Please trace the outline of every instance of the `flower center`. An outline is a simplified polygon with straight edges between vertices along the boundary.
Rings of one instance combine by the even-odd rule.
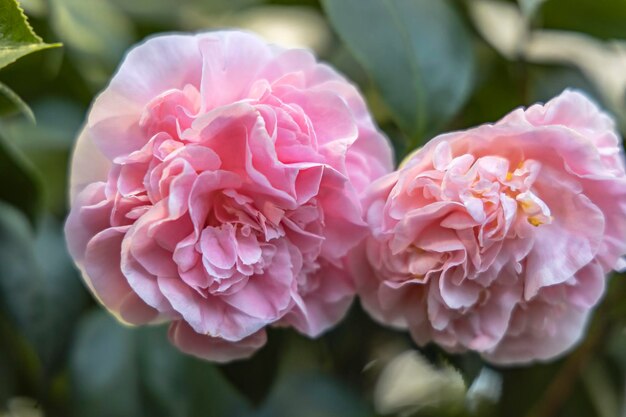
[[[517,167],[514,171],[508,171],[502,184],[504,187],[505,194],[516,201],[519,211],[526,216],[528,223],[536,227],[546,224],[550,224],[553,220],[549,207],[537,195],[532,192],[531,187],[539,172],[540,168],[539,163],[533,160],[528,160],[519,163]]]

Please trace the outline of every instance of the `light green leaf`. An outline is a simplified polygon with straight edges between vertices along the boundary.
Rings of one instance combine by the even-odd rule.
[[[399,125],[413,140],[413,145],[417,145],[417,138],[423,140],[425,135],[437,130],[456,113],[467,98],[471,90],[474,68],[474,56],[470,35],[453,7],[446,0],[321,0],[335,30],[368,72],[386,102],[390,106]]]
[[[519,7],[525,16],[528,20],[532,19],[540,9],[542,5],[546,0],[518,0]]]
[[[50,18],[52,28],[66,46],[70,57],[75,63],[82,76],[96,89],[100,89],[109,78],[124,53],[135,39],[133,22],[110,1],[96,0],[50,0]]]
[[[0,0],[0,69],[22,57],[33,52],[49,48],[61,46],[57,43],[53,44],[45,44],[40,37],[36,35],[28,23],[23,11],[20,7],[16,0]]]
[[[264,0],[213,0],[209,1],[203,0],[135,0],[131,1],[123,0],[110,0],[113,4],[121,9],[125,13],[131,16],[138,21],[157,22],[164,24],[168,27],[187,28],[189,25],[188,19],[197,20],[213,19],[213,23],[221,18],[222,15],[233,13],[245,8],[257,5],[262,4]],[[203,29],[207,29],[206,25]]]

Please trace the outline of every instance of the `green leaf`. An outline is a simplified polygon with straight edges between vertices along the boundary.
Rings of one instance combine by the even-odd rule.
[[[156,328],[141,328],[138,333],[141,349],[140,362],[143,391],[150,416],[177,417],[187,417],[199,416],[208,417],[235,416],[247,414],[251,410],[245,399],[223,378],[217,367],[208,362],[182,354],[167,341],[164,327]],[[258,377],[250,378],[258,383]]]
[[[595,100],[600,102],[601,95],[578,68],[569,66],[563,66],[531,65],[527,65],[527,73],[529,81],[529,102],[546,102],[558,95],[567,88],[573,88],[583,91]]]
[[[211,18],[214,22],[219,20],[222,15],[232,13],[245,8],[263,3],[263,0],[213,0],[209,1],[203,0],[135,0],[131,1],[123,0],[109,0],[117,7],[137,21],[156,22],[180,29],[188,29],[191,20],[207,18]]]
[[[415,142],[438,129],[456,113],[467,98],[471,90],[474,68],[474,56],[470,35],[455,10],[446,0],[321,0],[335,30],[369,74],[393,112],[399,125]]]
[[[537,401],[541,399],[547,388],[562,364],[562,361],[554,363],[507,369],[501,369],[500,371],[503,377],[502,394],[500,401],[500,411],[501,415],[509,417],[519,417],[526,416]]]
[[[11,102],[12,106],[28,118],[30,122],[34,124],[36,122],[34,114],[30,108],[16,93],[3,83],[0,82],[0,95],[3,95],[7,100]]]
[[[39,274],[36,266],[34,250],[34,237],[31,228],[23,214],[7,204],[0,202],[0,263],[1,267],[0,272],[0,306],[6,313],[13,325],[25,332],[32,322],[38,318],[32,308],[38,308],[41,300],[38,289],[40,285]]]
[[[590,399],[596,410],[599,417],[605,417],[618,416],[620,406],[622,401],[616,387],[613,382],[610,375],[609,369],[606,363],[599,359],[596,359],[591,361],[584,370],[582,376],[582,381],[590,397]]]
[[[0,335],[2,338],[3,343],[0,343],[0,375],[3,377],[0,377],[0,405],[3,404],[16,393],[17,383],[17,369],[10,347],[12,340],[14,336],[8,327],[4,322],[5,321],[4,317],[0,314]]]
[[[70,362],[70,377],[72,381],[72,396],[75,414],[84,417],[141,416],[141,402],[134,332],[130,329],[119,325],[112,317],[101,311],[96,311],[83,319],[79,327]]]
[[[66,251],[59,224],[50,219],[43,222],[39,235],[35,236],[24,216],[7,204],[0,203],[0,263],[2,270],[0,277],[0,303],[14,325],[33,346],[42,366],[43,376],[46,383],[62,365],[76,320],[86,301],[85,293]]]
[[[531,20],[540,9],[542,5],[546,0],[518,0],[519,6],[526,19]]]
[[[373,414],[363,402],[359,400],[358,396],[347,387],[331,377],[317,372],[287,374],[280,379],[268,400],[258,413],[258,417],[316,417],[320,416],[329,417],[368,417]]]
[[[33,16],[42,17],[46,15],[47,9],[47,0],[19,0],[19,4],[28,15]]]
[[[220,367],[223,374],[227,379],[235,387],[254,405],[258,405],[264,401],[271,389],[278,372],[278,364],[281,358],[282,349],[285,333],[285,329],[271,329],[268,333],[268,341],[266,345],[249,359],[242,361],[235,361]],[[259,384],[258,380],[264,381],[264,384]],[[250,378],[250,375],[255,375],[255,378]]]
[[[30,164],[28,160],[1,137],[0,138],[0,200],[8,203],[18,208],[27,215],[32,224],[35,224],[37,218],[40,213],[42,204],[42,192],[41,179],[34,167]]]
[[[61,46],[57,43],[53,44],[45,44],[40,37],[36,35],[28,23],[25,15],[16,0],[0,0],[0,69],[22,57],[33,52],[49,48]]]
[[[37,119],[37,124],[32,124],[24,118],[7,118],[0,126],[0,134],[36,167],[43,185],[42,200],[45,209],[61,216],[65,216],[67,203],[67,167],[71,150],[80,127],[84,120],[84,108],[69,100],[55,97],[33,100],[31,104]]]
[[[38,301],[32,288],[27,287],[27,281],[32,276],[38,276],[34,256],[34,238],[31,228],[26,219],[21,213],[5,203],[0,202],[0,264],[2,268],[0,278],[0,302],[12,313],[11,315],[25,325],[29,318],[27,313],[22,314],[27,305],[22,306],[22,302],[31,303]]]
[[[57,220],[50,217],[45,217],[39,229],[34,243],[35,257],[42,283],[40,315],[35,322],[29,325],[34,328],[34,346],[44,366],[44,371],[49,374],[58,370],[65,362],[67,351],[73,335],[80,314],[86,306],[89,299],[84,286],[66,248],[62,226]]]
[[[109,78],[124,53],[135,39],[133,22],[110,1],[94,0],[50,0],[50,19],[52,28],[67,47],[68,53],[83,77],[96,89],[100,89]]]
[[[167,340],[164,327],[127,328],[118,323],[106,312],[98,310],[85,317],[79,329],[71,360],[70,374],[76,413],[82,417],[129,416],[172,417],[214,417],[244,415],[250,411],[244,399],[225,381],[216,367],[209,363],[180,353]]]
[[[540,13],[542,26],[546,28],[568,30],[583,32],[604,39],[626,38],[626,26],[624,22],[626,18],[626,3],[622,0],[578,0],[574,1],[566,0],[550,0],[543,3]]]

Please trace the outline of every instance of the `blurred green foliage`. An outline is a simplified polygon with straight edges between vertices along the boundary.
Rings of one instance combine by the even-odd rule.
[[[409,137],[409,146],[414,147],[424,140],[427,134],[432,134],[454,115],[465,101],[471,90],[474,67],[473,47],[467,28],[447,1],[415,0],[381,1],[375,0],[324,0],[323,4],[336,31],[371,76],[398,124]]]
[[[439,132],[494,121],[513,108],[549,98],[568,86],[584,89],[624,122],[624,67],[596,64],[614,84],[607,86],[574,59],[550,62],[524,55],[522,44],[504,48],[475,15],[476,0],[21,0],[34,32],[14,0],[0,0],[0,275],[0,416],[34,415],[91,417],[138,416],[344,417],[375,416],[374,389],[382,364],[400,350],[415,349],[407,335],[377,326],[355,305],[344,322],[318,340],[310,341],[289,330],[273,329],[269,344],[251,360],[219,367],[181,354],[167,343],[164,326],[133,329],[119,325],[89,297],[67,254],[61,228],[67,209],[67,171],[71,149],[92,98],[104,87],[128,47],[148,35],[161,31],[200,30],[234,26],[257,30],[275,42],[308,46],[359,84],[378,123],[393,141],[398,159]],[[432,377],[441,378],[438,369],[453,367],[461,373],[467,390],[464,407],[446,405],[446,392],[441,392],[439,406],[415,404],[415,416],[527,416],[608,417],[625,416],[626,346],[626,287],[621,276],[615,276],[582,344],[574,352],[552,363],[518,368],[489,368],[476,355],[448,355],[431,345],[419,351],[434,365]],[[542,0],[496,1],[514,11],[525,34],[542,30],[561,30],[594,40],[610,62],[619,62],[626,33],[626,2],[622,0]],[[282,27],[279,37],[271,28]]]

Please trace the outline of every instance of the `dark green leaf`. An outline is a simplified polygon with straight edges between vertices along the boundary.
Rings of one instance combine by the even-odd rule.
[[[26,219],[21,213],[5,203],[0,202],[0,300],[3,307],[7,310],[8,314],[17,327],[22,328],[37,318],[37,314],[30,308],[39,305],[40,301],[39,291],[41,284],[35,260],[34,247],[34,238],[31,228]]]
[[[37,118],[37,124],[33,125],[23,118],[12,118],[5,120],[0,127],[0,134],[5,137],[8,142],[28,158],[37,168],[37,172],[41,174],[41,181],[43,185],[43,204],[46,209],[60,216],[65,214],[67,202],[67,168],[70,152],[84,117],[84,109],[69,100],[47,98],[33,101],[32,108]]]
[[[619,409],[622,401],[611,378],[607,364],[597,359],[587,365],[582,376],[582,381],[585,387],[599,417],[610,417],[619,415]]]
[[[47,44],[43,42],[41,38],[34,33],[27,20],[22,10],[16,0],[0,0],[0,69],[27,54],[48,48],[61,46],[58,44]]]
[[[557,361],[552,363],[500,370],[503,376],[503,388],[498,415],[510,417],[524,417],[546,412],[546,403],[551,403],[554,398],[545,395],[564,367],[567,357],[563,360]],[[595,416],[593,406],[585,390],[579,373],[573,373],[571,379],[570,386],[558,388],[569,390],[566,399],[563,403],[547,404],[551,414],[540,414],[544,416],[582,417]]]
[[[540,12],[542,26],[546,28],[568,30],[584,32],[596,37],[605,39],[626,38],[626,3],[622,0],[578,0],[574,1],[566,0],[550,0],[543,3]]]
[[[559,368],[562,362],[548,365],[536,365],[531,367],[507,369],[500,370],[503,376],[503,388],[500,406],[500,415],[504,415],[512,417],[518,417],[526,416],[537,400],[540,399]]]
[[[74,323],[85,302],[84,290],[72,266],[58,225],[49,220],[44,223],[38,236],[34,236],[24,216],[13,208],[5,204],[0,204],[0,264],[2,268],[0,276],[0,302],[15,326],[31,344],[39,357],[46,382],[62,364]]]
[[[289,374],[280,379],[268,400],[258,413],[258,417],[291,417],[295,416],[302,417],[361,417],[371,416],[372,412],[350,389],[331,377],[320,373],[310,372],[312,373],[299,373]]]
[[[470,93],[474,67],[474,58],[470,36],[462,21],[446,0],[321,0],[336,31],[370,75],[393,112],[399,125],[410,137],[425,139],[424,135],[433,132],[452,117],[465,101]]]
[[[77,416],[86,417],[141,416],[142,407],[138,379],[138,371],[134,331],[119,324],[110,316],[102,311],[95,311],[84,319],[80,324],[70,363],[70,375],[72,382],[74,409]]]
[[[272,387],[278,371],[278,364],[281,357],[283,342],[285,335],[285,331],[281,329],[273,329],[269,331],[267,344],[253,356],[249,359],[241,361],[237,361],[221,366],[221,370],[228,380],[256,406],[266,399],[267,395]],[[265,382],[262,384],[258,383],[259,379]],[[255,375],[255,378],[250,378],[250,375]]]
[[[18,367],[15,360],[13,352],[11,348],[15,343],[16,336],[13,328],[7,322],[6,318],[0,313],[0,337],[2,341],[0,345],[0,404],[4,404],[8,399],[16,394],[18,382]]]
[[[0,138],[0,200],[8,203],[18,208],[27,215],[33,225],[41,211],[42,200],[41,196],[42,192],[41,181],[39,175],[26,159],[1,137]]]
[[[35,123],[35,116],[30,108],[16,93],[3,83],[0,82],[0,95],[4,96],[8,101],[10,101],[13,107],[27,117],[31,123]]]
[[[616,326],[616,327],[609,336],[606,344],[609,357],[617,364],[620,371],[626,374],[626,327],[620,326]],[[620,307],[625,305],[621,303]]]
[[[241,416],[249,411],[245,401],[220,374],[216,367],[207,362],[182,354],[168,343],[164,326],[135,329],[124,327],[101,309],[92,313],[81,323],[71,362],[71,373],[73,396],[77,412],[81,417],[108,416],[191,417],[199,416],[204,417]]]
[[[527,69],[530,85],[529,91],[531,96],[528,104],[535,102],[546,102],[559,94],[567,88],[573,88],[584,91],[585,93],[599,102],[600,94],[594,89],[592,85],[577,68],[564,66],[554,66],[528,65]]]
[[[196,416],[209,417],[234,416],[245,415],[250,411],[246,401],[223,377],[215,366],[208,362],[185,355],[174,348],[167,340],[164,327],[158,328],[144,328],[139,331],[140,345],[140,358],[142,382],[149,416],[178,417],[192,417]]]
[[[61,225],[54,219],[46,217],[39,228],[34,245],[35,257],[42,283],[41,292],[41,307],[40,315],[34,323],[30,323],[34,335],[33,340],[35,348],[47,373],[51,373],[59,369],[65,362],[67,350],[80,314],[87,304],[88,298],[84,287],[67,251]]]

